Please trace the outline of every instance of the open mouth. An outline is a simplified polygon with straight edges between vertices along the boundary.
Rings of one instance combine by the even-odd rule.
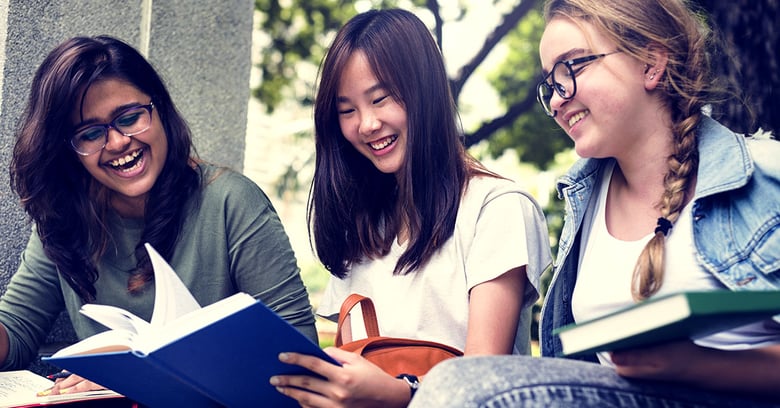
[[[398,135],[394,135],[369,143],[369,145],[373,150],[378,151],[383,149],[389,146],[395,142],[398,138]]]
[[[107,163],[112,169],[123,172],[128,172],[133,170],[139,166],[142,160],[143,156],[144,149],[139,149],[122,157],[112,160]]]
[[[569,117],[568,123],[569,127],[571,127],[582,119],[589,114],[589,110],[585,110],[574,115],[570,118]]]

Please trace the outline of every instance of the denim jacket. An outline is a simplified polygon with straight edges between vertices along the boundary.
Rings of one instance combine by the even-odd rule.
[[[699,158],[699,165],[692,210],[693,235],[697,263],[731,290],[767,290],[780,288],[780,141],[747,137],[734,133],[709,117],[704,117],[697,131]],[[561,351],[561,343],[552,333],[554,329],[573,322],[571,300],[577,273],[583,219],[591,200],[596,197],[603,169],[612,158],[606,159],[585,159],[578,161],[557,184],[558,195],[566,200],[565,216],[553,277],[544,301],[539,325],[541,354],[545,356],[557,356]],[[595,361],[595,355],[584,358]]]

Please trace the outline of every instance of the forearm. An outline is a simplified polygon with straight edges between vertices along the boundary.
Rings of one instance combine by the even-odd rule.
[[[0,323],[0,366],[2,366],[6,360],[8,355],[9,349],[9,340],[7,332],[5,327]]]
[[[701,357],[699,363],[691,365],[691,370],[685,376],[688,382],[705,388],[717,390],[753,394],[759,394],[776,398],[780,396],[780,345],[776,345],[757,349],[734,351],[726,351],[704,348],[700,348]]]

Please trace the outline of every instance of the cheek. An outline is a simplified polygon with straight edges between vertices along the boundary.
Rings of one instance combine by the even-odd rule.
[[[342,133],[347,140],[351,143],[356,143],[358,138],[357,134],[358,132],[358,123],[354,118],[350,117],[347,118],[341,117],[339,119],[339,125]]]

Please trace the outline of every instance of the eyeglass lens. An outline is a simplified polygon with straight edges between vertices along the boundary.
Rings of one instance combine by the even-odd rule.
[[[551,102],[554,92],[557,92],[560,97],[564,99],[571,99],[574,95],[576,87],[574,72],[571,66],[563,61],[559,61],[554,66],[551,72],[544,81],[539,84],[538,89],[538,99],[549,116],[554,116],[554,110],[551,105]]]
[[[77,132],[70,141],[76,151],[83,155],[94,153],[103,149],[107,142],[109,128],[114,128],[125,136],[133,136],[148,130],[151,124],[151,105],[145,105],[128,109],[112,120],[111,123],[104,125],[96,125],[88,127]]]

